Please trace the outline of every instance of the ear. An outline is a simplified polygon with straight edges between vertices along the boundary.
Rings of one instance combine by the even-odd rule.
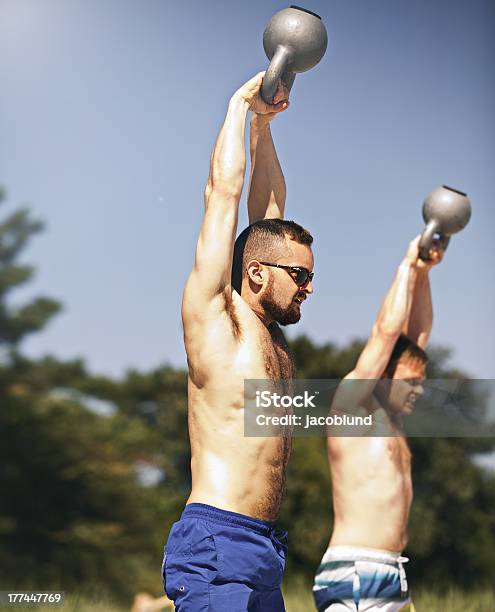
[[[247,265],[247,274],[249,281],[250,281],[261,287],[267,279],[267,272],[260,263],[256,260],[251,260]]]

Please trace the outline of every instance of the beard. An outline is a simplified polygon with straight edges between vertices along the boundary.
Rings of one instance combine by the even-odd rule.
[[[374,395],[383,409],[390,415],[409,414],[413,412],[417,398],[416,394],[408,392],[405,396],[403,391],[398,390],[394,387],[401,381],[386,378],[378,381],[374,391]]]
[[[301,319],[300,305],[292,301],[287,307],[283,307],[275,300],[275,292],[273,286],[273,278],[270,278],[265,294],[260,302],[266,313],[270,315],[276,322],[283,326],[296,323]]]

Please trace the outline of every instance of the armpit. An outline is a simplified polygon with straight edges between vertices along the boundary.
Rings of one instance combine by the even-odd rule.
[[[227,287],[223,293],[225,310],[227,313],[231,321],[233,334],[237,341],[241,336],[241,327],[240,323],[235,307],[232,296],[232,287]]]

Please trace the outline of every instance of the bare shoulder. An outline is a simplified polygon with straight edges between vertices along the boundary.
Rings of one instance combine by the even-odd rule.
[[[366,382],[360,379],[358,370],[351,370],[340,382],[334,395],[331,407],[332,413],[339,414],[348,414],[355,411],[359,406],[363,399],[363,384],[366,385]]]
[[[230,284],[222,288],[212,294],[208,294],[203,286],[201,274],[200,276],[194,269],[189,276],[183,293],[182,308],[182,317],[185,333],[187,333],[189,327],[204,327],[210,325],[216,320],[220,320],[226,316],[232,321],[232,334],[237,337],[240,333],[240,327],[234,303],[233,293],[235,293]]]
[[[332,411],[336,411],[341,413],[350,415],[354,414],[371,399],[373,392],[378,381],[378,378],[372,378],[367,376],[363,376],[362,371],[357,367],[346,375],[339,385],[333,399],[332,406]]]
[[[223,371],[233,360],[241,342],[246,325],[246,316],[252,315],[251,311],[238,294],[228,286],[223,291],[206,300],[198,288],[188,281],[183,297],[182,314],[185,346],[191,379],[198,387],[202,387],[216,372]]]

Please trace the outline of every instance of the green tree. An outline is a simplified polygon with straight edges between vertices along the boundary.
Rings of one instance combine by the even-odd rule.
[[[161,504],[160,530],[156,537],[164,545],[170,525],[179,517],[191,488],[190,458],[191,460],[188,432],[187,401],[187,372],[165,365],[148,372],[129,370],[122,381],[111,381],[101,378],[88,379],[78,384],[79,389],[114,403],[121,414],[146,426],[149,433],[147,444],[142,450],[143,457],[154,467],[162,472],[162,479],[155,485]]]
[[[41,223],[32,220],[26,208],[10,214],[0,225],[0,343],[4,356],[0,366],[0,454],[1,476],[0,517],[0,572],[3,588],[37,588],[58,587],[68,591],[89,586],[111,592],[115,595],[129,596],[139,588],[157,591],[160,587],[161,538],[157,537],[159,521],[163,515],[155,489],[140,486],[136,470],[137,464],[155,457],[158,447],[156,436],[143,422],[116,406],[105,415],[99,414],[93,408],[95,396],[118,396],[119,388],[114,381],[88,375],[81,361],[64,363],[52,358],[32,360],[21,355],[20,344],[27,334],[40,330],[61,307],[57,301],[43,297],[21,306],[13,306],[9,301],[11,292],[33,277],[33,267],[19,264],[17,260],[30,237],[41,230]]]
[[[7,294],[12,290],[26,283],[32,278],[34,270],[31,266],[19,264],[18,260],[23,248],[32,236],[43,229],[43,225],[38,221],[31,219],[28,208],[23,208],[13,212],[0,223],[0,347],[9,351],[15,351],[22,339],[28,335],[42,329],[47,323],[60,309],[60,303],[49,298],[41,296],[21,306],[10,306],[7,300]],[[0,206],[5,202],[5,193],[0,188]]]

